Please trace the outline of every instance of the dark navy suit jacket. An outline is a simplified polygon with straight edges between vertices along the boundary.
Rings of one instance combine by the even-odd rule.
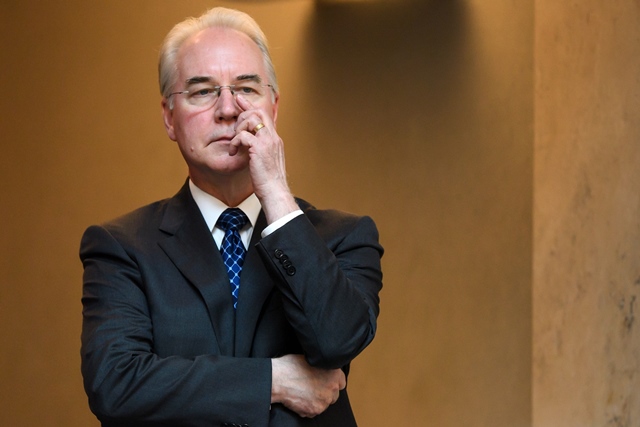
[[[237,310],[233,309],[229,280],[218,249],[186,184],[176,196],[144,207],[105,224],[88,228],[82,238],[80,255],[84,268],[83,288],[82,371],[90,407],[104,426],[223,426],[278,427],[301,426],[351,427],[356,425],[346,391],[324,413],[312,419],[303,419],[281,405],[270,405],[271,381],[271,358],[289,354],[303,354],[311,365],[324,368],[342,368],[348,373],[349,363],[370,343],[375,335],[382,276],[379,262],[384,249],[379,245],[377,228],[371,219],[331,210],[318,210],[302,200],[297,200],[304,213],[263,239],[259,236],[266,225],[264,214],[260,213],[243,267]]]

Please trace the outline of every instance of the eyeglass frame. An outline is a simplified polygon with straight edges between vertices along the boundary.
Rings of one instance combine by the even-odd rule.
[[[216,103],[220,96],[221,96],[222,90],[226,88],[229,89],[233,97],[235,94],[233,89],[237,86],[241,86],[241,84],[232,84],[230,85],[214,85],[211,89],[215,90],[217,94],[214,102],[212,106]],[[168,100],[175,95],[192,93],[198,91],[183,90],[185,91],[178,91],[170,93],[166,98]],[[267,87],[271,88],[272,92],[275,93],[274,85],[270,84],[260,84],[259,87]],[[173,103],[174,102],[170,101],[170,108],[173,108]]]

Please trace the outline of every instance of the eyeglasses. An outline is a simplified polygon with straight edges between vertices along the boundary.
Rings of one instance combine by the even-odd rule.
[[[255,102],[261,100],[267,93],[269,87],[272,91],[274,87],[270,84],[261,84],[251,81],[238,84],[218,86],[214,86],[205,83],[201,84],[196,84],[189,90],[173,92],[166,97],[168,99],[175,95],[186,95],[184,98],[189,105],[200,108],[208,108],[213,106],[220,97],[223,89],[228,89],[232,96],[241,95],[250,102]]]

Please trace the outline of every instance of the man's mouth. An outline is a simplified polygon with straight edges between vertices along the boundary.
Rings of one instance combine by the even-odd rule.
[[[235,136],[235,134],[225,134],[212,139],[212,143],[216,142],[219,143],[229,143]]]

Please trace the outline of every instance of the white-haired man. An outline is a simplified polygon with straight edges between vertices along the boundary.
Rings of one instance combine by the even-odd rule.
[[[105,426],[356,426],[345,388],[349,364],[375,336],[382,276],[377,228],[370,218],[317,209],[291,194],[286,179],[283,144],[276,130],[279,92],[265,37],[248,14],[216,7],[200,17],[179,23],[168,35],[161,50],[159,68],[164,122],[169,138],[176,142],[188,166],[189,179],[174,197],[154,203],[102,225],[89,227],[82,238],[80,254],[84,266],[82,354],[82,371],[91,409]]]

